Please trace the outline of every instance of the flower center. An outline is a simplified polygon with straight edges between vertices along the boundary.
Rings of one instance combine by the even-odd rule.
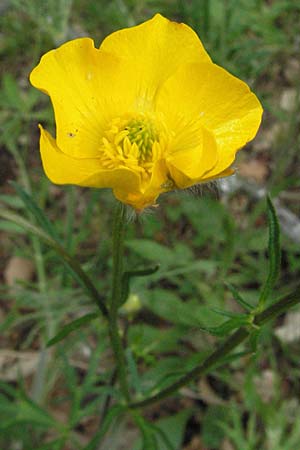
[[[121,166],[125,166],[133,170],[150,175],[153,164],[161,155],[160,135],[157,123],[151,118],[143,114],[133,116],[129,116],[113,119],[105,131],[100,148],[102,167],[109,169],[113,169]]]
[[[128,138],[131,144],[136,143],[139,149],[139,158],[141,162],[151,160],[152,156],[152,149],[154,142],[158,142],[159,137],[154,125],[153,122],[144,118],[134,118],[129,122],[125,128],[128,132]]]

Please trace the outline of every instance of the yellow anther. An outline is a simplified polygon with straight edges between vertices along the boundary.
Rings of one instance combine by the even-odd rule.
[[[162,152],[160,144],[160,136],[157,125],[153,119],[143,114],[139,114],[135,117],[128,115],[122,118],[118,117],[112,120],[104,134],[100,148],[100,153],[102,162],[105,167],[111,167],[115,168],[121,166],[125,166],[140,173],[150,174],[154,162]]]

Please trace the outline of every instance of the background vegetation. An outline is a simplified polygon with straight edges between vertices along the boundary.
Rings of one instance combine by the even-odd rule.
[[[28,74],[43,53],[69,39],[81,36],[92,36],[97,45],[109,32],[141,22],[157,12],[190,25],[197,31],[213,60],[249,83],[263,103],[265,110],[263,125],[257,139],[238,156],[236,176],[195,193],[172,193],[160,198],[160,208],[133,221],[127,228],[128,264],[148,266],[160,262],[160,270],[149,277],[135,279],[129,300],[123,309],[123,322],[129,347],[127,354],[130,371],[130,382],[141,394],[170,382],[169,372],[175,377],[199,361],[216,340],[215,336],[202,332],[201,327],[216,326],[225,320],[220,311],[241,312],[225,282],[235,285],[250,304],[254,302],[267,270],[267,232],[265,191],[273,195],[282,226],[282,271],[273,299],[293,290],[300,277],[300,133],[300,3],[292,0],[147,0],[49,0],[2,0],[0,7],[1,16],[0,161],[1,204],[16,211],[37,225],[41,225],[36,204],[46,212],[54,231],[68,251],[78,259],[105,297],[108,290],[111,261],[110,238],[113,199],[110,192],[53,186],[44,176],[39,158],[37,125],[39,121],[54,129],[53,117],[49,99],[29,86]],[[146,448],[129,418],[120,416],[117,428],[112,422],[112,432],[94,447],[88,445],[100,425],[100,416],[108,394],[115,395],[112,358],[105,324],[96,319],[48,350],[45,346],[64,324],[95,310],[91,300],[52,250],[18,226],[2,219],[0,223],[0,271],[3,283],[0,302],[0,448],[13,450],[137,449]],[[181,390],[178,396],[148,408],[140,428],[145,441],[148,424],[155,424],[166,433],[173,448],[189,450],[297,450],[300,440],[299,331],[300,311],[294,310],[266,328],[260,338],[256,353],[246,353],[191,386]],[[158,449],[169,448],[159,440]],[[110,388],[104,383],[112,379]]]

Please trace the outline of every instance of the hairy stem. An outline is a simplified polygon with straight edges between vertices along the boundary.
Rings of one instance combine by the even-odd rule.
[[[118,321],[118,310],[120,306],[122,293],[123,260],[124,248],[125,211],[125,205],[118,203],[114,217],[113,234],[113,244],[112,255],[113,259],[112,278],[112,291],[109,310],[109,332],[116,363],[118,379],[123,396],[128,402],[130,397],[127,379],[125,356],[122,341],[119,330]]]

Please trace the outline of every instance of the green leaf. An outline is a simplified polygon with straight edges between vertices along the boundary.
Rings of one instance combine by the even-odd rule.
[[[251,348],[248,350],[236,352],[235,352],[224,357],[220,359],[212,369],[213,370],[217,369],[220,366],[222,366],[226,364],[230,364],[235,361],[239,361],[246,356],[254,355],[252,354],[256,352],[254,352]]]
[[[62,431],[62,427],[50,414],[27,397],[21,393],[21,397],[15,403],[8,405],[11,410],[7,417],[2,417],[0,425],[0,430],[5,430],[18,424],[29,424],[34,425],[38,427],[44,428],[47,430],[54,428]],[[4,404],[4,399],[0,401]],[[7,412],[9,410],[6,408]]]
[[[20,185],[15,182],[10,183],[13,185],[19,196],[20,197],[15,197],[21,204],[23,208],[25,207],[31,214],[39,226],[49,234],[54,240],[60,244],[61,240],[58,235],[54,227],[42,210],[37,204],[32,196],[27,193]],[[63,260],[66,268],[72,277],[76,279],[76,281],[80,283],[80,279],[77,275],[65,261]],[[14,231],[18,232],[18,228]],[[23,232],[21,228],[19,232]],[[12,226],[16,226],[13,223]],[[0,225],[1,228],[1,222]]]
[[[219,315],[230,318],[235,318],[239,317],[241,318],[245,317],[245,314],[243,313],[239,313],[228,311],[218,308],[211,308],[212,311]]]
[[[126,348],[126,356],[129,375],[131,380],[131,384],[134,388],[137,394],[139,394],[142,392],[140,376],[139,375],[138,368],[133,354],[130,348]]]
[[[69,254],[59,243],[43,230],[25,219],[19,215],[7,209],[0,208],[0,218],[13,222],[27,231],[41,239],[48,245],[55,250],[55,251],[71,269],[71,273],[76,273],[76,279],[79,279],[81,283],[85,288],[87,292],[100,309],[104,316],[107,316],[107,309],[102,299],[99,295],[95,286],[76,259]]]
[[[98,449],[99,444],[111,425],[112,421],[125,411],[125,407],[121,405],[114,405],[109,411],[106,416],[102,424],[101,425],[100,429],[94,436],[87,446],[86,446],[81,450],[94,450]]]
[[[6,394],[6,395],[11,397],[14,398],[18,395],[18,391],[10,384],[5,382],[0,379],[0,390]],[[1,404],[0,406],[1,408]]]
[[[239,304],[245,309],[248,311],[252,311],[254,308],[247,302],[244,299],[233,285],[229,283],[225,283],[225,285],[229,290],[231,293],[233,297],[237,302]]]
[[[201,436],[204,446],[210,448],[219,448],[225,435],[225,431],[219,424],[228,421],[228,408],[224,406],[218,405],[210,405],[207,409],[201,423]]]
[[[32,196],[28,193],[19,185],[15,182],[10,183],[13,185],[19,196],[15,198],[21,202],[23,208],[25,207],[30,213],[33,217],[39,226],[51,236],[56,242],[61,243],[61,241],[54,227],[42,210],[37,204]],[[66,264],[64,265],[72,277],[76,279],[80,284],[80,279],[74,271]]]
[[[13,76],[12,74],[8,73],[3,75],[3,81],[2,85],[3,91],[3,100],[5,100],[6,106],[22,111],[23,105],[24,107],[24,102],[22,96],[20,95],[21,91],[18,85],[16,80]]]
[[[34,217],[38,225],[50,235],[54,239],[59,242],[59,239],[56,231],[51,223],[40,207],[37,204],[32,196],[23,189],[20,185],[15,182],[11,182],[19,196],[28,210]]]
[[[191,274],[192,272],[203,273],[209,275],[214,274],[216,270],[217,265],[216,261],[210,261],[206,260],[198,260],[189,262],[187,261],[180,261],[180,265],[170,269],[160,270],[152,277],[152,281],[156,280],[155,281],[166,278],[170,279],[187,274]],[[175,255],[173,260],[179,262]],[[175,266],[175,263],[172,264]]]
[[[249,325],[249,319],[248,315],[244,315],[242,316],[234,317],[228,320],[220,325],[216,327],[202,327],[203,331],[205,331],[216,336],[223,337],[227,335],[232,331],[244,325]]]
[[[124,272],[122,279],[122,292],[121,297],[120,306],[124,304],[126,301],[129,295],[130,291],[130,282],[132,278],[137,277],[142,277],[154,274],[156,272],[157,272],[160,266],[159,265],[155,265],[155,266],[149,268],[138,270],[132,271],[128,271]]]
[[[148,291],[146,296],[142,299],[143,304],[151,311],[169,322],[190,327],[201,327],[202,325],[206,326],[208,323],[214,325],[219,325],[222,320],[208,307],[201,304],[195,299],[183,302],[181,299],[172,292],[168,290],[158,289],[153,289]]]
[[[152,450],[156,449],[163,450],[174,450],[178,449],[182,447],[186,425],[187,420],[192,413],[191,409],[186,409],[174,415],[159,420],[153,424],[145,421],[145,419],[140,416],[134,418],[139,428],[144,427],[144,431],[146,429],[151,437],[151,433],[157,436],[157,442],[153,445],[158,445],[151,447],[141,447],[141,442],[140,438],[134,445],[133,450],[143,449],[148,448]],[[138,425],[137,421],[141,421]],[[145,441],[143,443],[145,446]]]
[[[174,415],[161,419],[154,424],[155,428],[161,430],[158,432],[159,438],[159,450],[165,450],[178,449],[183,447],[183,443],[187,420],[192,414],[192,410],[185,408],[185,409]]]
[[[146,371],[142,376],[142,381],[143,393],[145,397],[161,390],[165,388],[177,380],[184,375],[187,369],[186,360],[184,366],[182,365],[182,361],[180,358],[173,356],[170,357],[166,356],[159,361],[151,368]]]
[[[176,447],[172,445],[171,441],[169,439],[168,435],[159,427],[155,425],[151,425],[151,427],[156,434],[160,437],[164,446],[167,450],[176,450],[177,446]],[[162,450],[162,446],[159,446],[160,450]]]
[[[130,239],[124,244],[129,248],[143,258],[155,262],[156,264],[159,263],[165,266],[174,266],[174,263],[178,263],[175,257],[174,259],[175,254],[173,250],[166,246],[160,244],[152,240],[148,239]]]
[[[47,342],[47,347],[49,347],[59,342],[69,335],[72,332],[76,330],[84,325],[86,325],[98,317],[99,317],[99,313],[89,313],[69,323],[63,327],[59,333]]]
[[[85,396],[89,394],[99,379],[98,371],[99,367],[99,362],[102,354],[105,350],[107,345],[105,341],[99,340],[97,346],[93,350],[89,359],[88,368],[86,373],[84,379],[81,384],[82,395]],[[106,386],[101,386],[102,391]],[[107,386],[110,390],[112,386]]]
[[[280,245],[280,228],[278,220],[274,206],[269,196],[267,198],[267,207],[269,230],[269,243],[268,247],[269,261],[269,266],[268,275],[265,283],[263,286],[258,305],[258,309],[262,310],[266,302],[267,301],[280,273],[281,254]]]
[[[140,430],[142,435],[143,445],[143,450],[158,450],[158,444],[156,436],[156,432],[152,426],[136,411],[135,410],[132,414],[134,418],[136,424]]]
[[[0,220],[0,230],[3,231],[11,233],[24,234],[24,229],[15,223],[13,223],[7,220]]]
[[[147,355],[156,353],[160,354],[166,352],[172,352],[174,348],[178,349],[180,340],[182,337],[182,331],[181,327],[170,327],[158,328],[154,326],[148,325],[144,323],[131,324],[128,330],[128,342],[130,347],[138,357],[147,357]]]
[[[22,200],[17,196],[13,195],[1,194],[0,197],[0,202],[6,203],[9,206],[13,208],[19,209],[23,209],[24,208],[24,204]]]

